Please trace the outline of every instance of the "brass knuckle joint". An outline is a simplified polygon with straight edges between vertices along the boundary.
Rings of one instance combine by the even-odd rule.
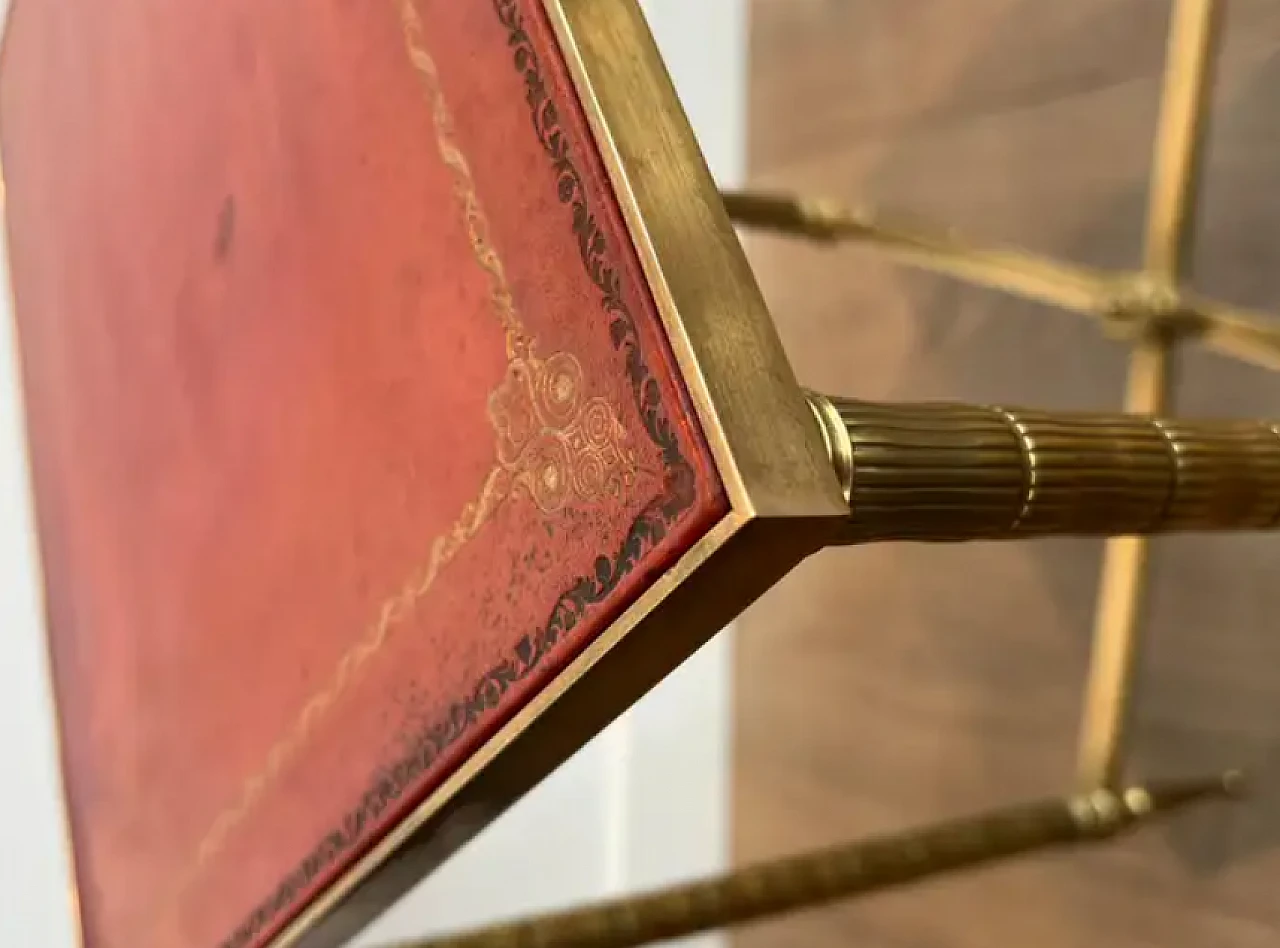
[[[1131,341],[1139,339],[1160,338],[1170,341],[1179,341],[1202,334],[1208,327],[1208,321],[1203,314],[1187,304],[1178,288],[1153,279],[1145,274],[1140,274],[1124,282],[1109,296],[1102,300],[1098,308],[1106,331],[1115,338]]]

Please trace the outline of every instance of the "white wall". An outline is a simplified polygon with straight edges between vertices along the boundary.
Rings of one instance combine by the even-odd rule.
[[[65,835],[48,662],[44,644],[42,610],[11,312],[6,231],[0,226],[0,762],[0,898],[0,946],[70,948],[76,943],[68,841]],[[10,0],[0,0],[0,24],[6,20]]]
[[[729,710],[729,639],[723,634],[415,891],[360,940],[360,944],[455,927],[716,871],[727,862]],[[63,829],[58,772],[11,322],[7,291],[0,298],[0,502],[0,760],[0,810],[0,947],[74,948],[69,861]],[[644,4],[716,175],[726,183],[738,181],[744,173],[745,0],[649,0]]]
[[[71,873],[64,829],[47,656],[45,648],[25,452],[7,293],[4,294],[0,330],[0,761],[0,881],[0,946],[70,948],[75,942],[70,885]],[[3,253],[2,274],[7,288],[7,253]]]

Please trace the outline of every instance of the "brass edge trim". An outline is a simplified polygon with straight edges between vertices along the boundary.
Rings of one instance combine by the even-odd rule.
[[[735,231],[637,0],[539,0],[546,12],[588,121],[670,344],[733,509],[750,516],[829,517],[834,528],[848,513],[840,498],[819,433],[807,421],[803,396]],[[754,372],[733,372],[713,350],[729,345],[764,358]],[[592,35],[603,31],[603,19],[626,40],[627,56],[610,57],[592,45]],[[633,86],[628,91],[652,97],[648,108],[631,114],[605,101],[608,91]],[[797,462],[785,477],[759,457],[770,452],[780,459],[790,452]],[[659,232],[658,222],[672,224],[678,235]],[[643,142],[643,160],[626,157]],[[762,441],[768,442],[768,451],[746,450]],[[685,316],[694,313],[702,315],[695,326]],[[714,313],[713,325],[705,324],[708,310]],[[663,183],[671,184],[671,193],[661,193]],[[718,290],[725,298],[710,298]]]
[[[750,522],[750,518],[731,512],[719,522],[570,663],[454,772],[453,774],[376,843],[373,848],[329,885],[290,923],[268,943],[269,948],[292,948],[306,945],[306,936],[365,880],[391,861],[415,832],[464,791],[467,785],[544,712],[592,668],[681,584],[695,573]]]
[[[80,889],[80,861],[71,822],[71,806],[65,771],[66,754],[63,717],[57,701],[47,603],[47,579],[45,574],[43,548],[36,518],[35,478],[30,453],[24,379],[25,375],[17,324],[17,305],[12,266],[12,231],[9,214],[3,152],[4,134],[0,123],[0,249],[3,254],[0,291],[8,306],[8,326],[0,328],[10,339],[18,431],[23,443],[24,486],[31,517],[29,542],[34,555],[32,567],[37,607],[45,657],[44,685],[50,700],[49,714],[53,729],[58,801],[61,812],[61,834],[69,877],[65,880],[67,904],[76,948],[85,948],[87,941]],[[18,0],[0,0],[4,10],[0,18],[0,86],[8,56],[10,32],[9,28]]]

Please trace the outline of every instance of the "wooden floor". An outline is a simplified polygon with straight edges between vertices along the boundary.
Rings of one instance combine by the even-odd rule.
[[[1069,784],[1101,547],[1094,541],[942,548],[901,546],[829,551],[807,563],[745,616],[737,646],[736,857],[745,862],[1063,789]],[[962,232],[1103,265],[1136,265],[1169,2],[1159,0],[755,0],[752,66],[752,152],[755,183],[821,192],[957,226]],[[853,946],[861,948],[1272,948],[1280,937],[1280,538],[1175,538],[1158,544],[1133,774],[1178,775],[1244,764],[1257,776],[1253,802],[1198,814],[1101,851],[1042,858],[749,930],[738,936],[742,948]],[[873,398],[949,397],[1053,407],[1104,408],[1120,404],[1125,352],[1077,317],[895,268],[859,250],[831,251],[753,237],[749,249],[801,378],[811,386]],[[1212,156],[1194,281],[1205,291],[1280,312],[1280,3],[1234,0],[1218,87]],[[1280,414],[1280,379],[1196,353],[1184,360],[1178,409],[1197,414]]]

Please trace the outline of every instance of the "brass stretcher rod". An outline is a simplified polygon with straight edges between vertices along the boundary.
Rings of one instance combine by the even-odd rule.
[[[1221,4],[1216,0],[1176,0],[1172,11],[1160,117],[1153,156],[1145,241],[1145,270],[1154,291],[1175,299],[1190,266],[1192,229],[1199,202],[1209,103],[1218,44]],[[1077,780],[1082,787],[1121,786],[1137,680],[1136,670],[1147,608],[1150,547],[1145,536],[1114,537],[1106,545],[1097,601],[1091,661],[1085,692],[1078,749]],[[1135,339],[1124,406],[1128,412],[1155,415],[1167,411],[1175,386],[1178,335],[1153,323]]]
[[[948,233],[931,232],[919,226],[886,221],[872,212],[846,207],[835,201],[784,194],[728,191],[722,195],[730,217],[744,227],[802,237],[824,243],[860,242],[895,260],[919,269],[1038,301],[1100,320],[1119,333],[1134,337],[1150,322],[1163,322],[1172,329],[1222,355],[1269,369],[1280,370],[1280,327],[1273,326],[1264,314],[1204,298],[1183,289],[1173,295],[1156,291],[1142,273],[1114,272],[1087,268],[1011,248],[975,247]]]
[[[856,842],[850,845],[750,867],[725,876],[492,927],[466,934],[406,941],[387,948],[625,948],[678,938],[897,887],[1008,857],[1104,840],[1197,802],[1234,794],[1239,787],[1239,775],[1231,773],[1221,778],[1129,789],[1123,792],[1101,789],[1069,798],[1010,807],[909,832]]]

